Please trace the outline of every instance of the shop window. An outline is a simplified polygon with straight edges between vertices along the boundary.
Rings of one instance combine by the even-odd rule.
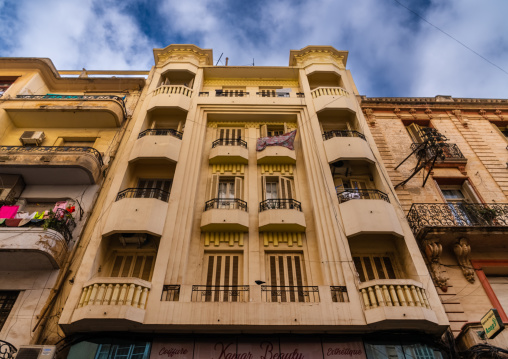
[[[19,292],[15,291],[0,291],[0,330],[1,330],[7,320],[19,294]]]
[[[369,255],[363,254],[357,256],[353,255],[353,260],[361,282],[378,279],[397,279],[397,277],[392,258],[392,256],[384,255]]]
[[[139,278],[150,282],[152,276],[156,253],[143,254],[129,253],[117,253],[114,260],[110,275],[112,277],[130,277]]]
[[[372,343],[364,342],[367,356],[368,359],[409,359],[407,358],[416,359],[443,359],[442,354],[438,351],[423,343],[402,343],[398,342],[390,343]]]
[[[149,343],[142,343],[138,344],[100,344],[96,354],[95,359],[148,359],[150,352],[150,347]]]

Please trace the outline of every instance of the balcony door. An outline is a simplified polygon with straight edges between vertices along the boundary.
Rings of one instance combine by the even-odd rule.
[[[237,145],[240,143],[236,143],[243,138],[242,134],[243,134],[242,128],[218,128],[218,139],[221,140],[220,143],[222,145]]]
[[[304,268],[303,255],[294,253],[269,254],[267,257],[267,263],[269,284],[271,287],[269,295],[271,298],[271,302],[304,302],[309,301],[308,296],[303,288],[306,284]]]
[[[470,186],[467,180],[461,185],[439,185],[439,189],[449,208],[458,226],[469,226],[473,224],[474,220],[474,213],[471,212],[471,208],[468,208],[467,204],[480,203],[473,190]]]
[[[294,188],[293,179],[289,177],[279,176],[262,176],[263,198],[265,200],[274,200],[279,199],[286,200],[295,199],[294,192]]]
[[[374,255],[364,254],[354,255],[353,253],[353,261],[361,282],[378,279],[396,279],[397,277],[392,258],[387,255]]]
[[[138,180],[137,190],[134,198],[156,198],[167,202],[169,198],[169,194],[171,187],[172,183],[172,179],[142,179],[142,178]]]
[[[206,285],[206,289],[204,293],[205,301],[240,301],[243,294],[236,288],[242,281],[242,253],[205,253],[204,264],[204,271],[203,275]]]

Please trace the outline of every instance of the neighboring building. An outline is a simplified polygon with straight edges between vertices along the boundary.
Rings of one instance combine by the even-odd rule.
[[[507,130],[508,100],[455,98],[448,96],[437,96],[433,98],[361,98],[361,104],[374,139],[393,184],[396,185],[410,176],[417,163],[415,154],[396,171],[396,166],[418,146],[426,140],[424,128],[433,128],[450,141],[437,141],[443,156],[436,163],[426,184],[422,187],[424,173],[420,173],[403,186],[399,186],[396,191],[416,239],[426,260],[450,323],[459,350],[465,350],[476,344],[487,343],[508,350],[508,335],[504,331],[495,339],[484,341],[479,333],[483,330],[479,321],[492,308],[496,308],[504,322],[508,322],[508,202],[508,151]],[[434,150],[430,149],[420,157],[429,157]]]
[[[345,68],[348,53],[328,46],[310,46],[291,53],[288,67],[213,66],[212,51],[189,45],[172,45],[154,51],[155,62],[114,163],[107,175],[103,200],[98,201],[73,262],[68,280],[63,282],[61,299],[50,314],[42,339],[50,338],[57,322],[67,337],[57,345],[62,356],[69,351],[71,358],[259,358],[379,358],[402,356],[442,358],[437,345],[449,322],[414,236],[406,220],[356,96],[357,92],[350,73]],[[54,337],[44,343],[57,343]]]
[[[82,232],[88,220],[110,164],[114,157],[123,134],[123,128],[137,103],[145,78],[87,78],[85,71],[80,77],[62,77],[47,58],[0,58],[0,351],[2,357],[8,357],[9,343],[17,348],[44,340],[39,338],[42,328],[52,332],[54,341],[59,339],[57,326],[46,327],[47,313],[63,303],[64,297],[55,297],[62,282],[72,280],[75,274],[68,271],[70,261],[82,241]]]

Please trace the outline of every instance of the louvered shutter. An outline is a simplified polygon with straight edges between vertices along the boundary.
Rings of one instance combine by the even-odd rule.
[[[233,196],[237,199],[239,199],[243,200],[243,178],[241,177],[235,177],[235,196]]]
[[[420,126],[414,123],[413,123],[408,126],[407,125],[407,130],[415,143],[420,143],[424,142],[423,134]]]
[[[110,277],[119,277],[120,271],[124,258],[124,256],[116,256],[113,267],[111,273]]]
[[[241,281],[241,275],[240,271],[241,267],[241,254],[207,254],[205,257],[206,268],[205,277],[206,285],[211,288],[207,288],[206,293],[205,301],[238,301],[239,299],[238,291],[236,287]]]
[[[210,181],[209,186],[207,197],[208,199],[212,199],[217,198],[218,194],[218,189],[219,175],[213,174],[211,177]]]
[[[262,193],[262,199],[263,201],[267,199],[266,192],[266,176],[261,176]]]
[[[268,260],[268,267],[270,271],[268,278],[270,278],[270,285],[272,286],[271,301],[292,302],[303,302],[307,300],[300,288],[306,285],[304,273],[302,254],[278,254],[276,255],[269,255]]]

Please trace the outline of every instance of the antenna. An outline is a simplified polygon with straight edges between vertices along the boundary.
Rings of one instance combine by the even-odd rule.
[[[223,55],[223,54],[222,52],[215,66],[217,66]]]
[[[253,60],[252,66],[255,66],[254,61],[254,57]]]

